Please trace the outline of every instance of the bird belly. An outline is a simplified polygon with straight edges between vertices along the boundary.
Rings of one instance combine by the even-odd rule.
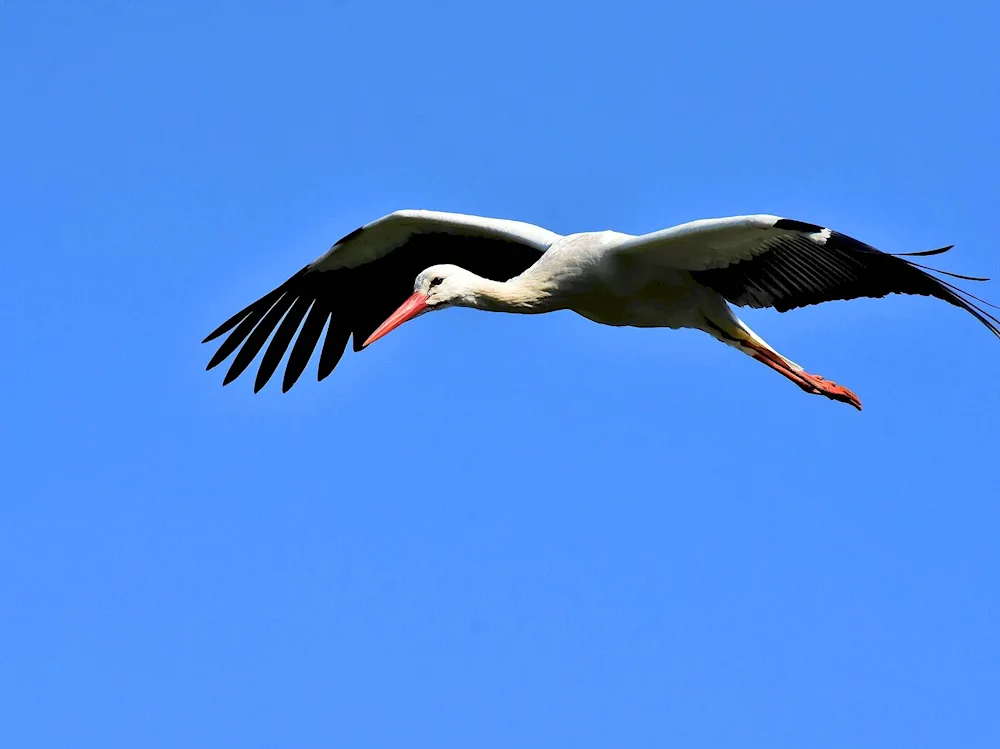
[[[617,283],[605,286],[581,299],[571,307],[577,313],[595,322],[616,326],[683,328],[700,326],[702,319],[700,309],[702,305],[702,290],[698,285],[678,274],[671,274],[664,277],[649,279],[640,279],[634,283],[623,283],[621,278],[616,279]]]

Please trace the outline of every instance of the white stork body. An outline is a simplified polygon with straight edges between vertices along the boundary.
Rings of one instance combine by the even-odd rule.
[[[733,314],[729,304],[786,310],[832,300],[901,293],[935,296],[967,310],[1000,337],[1000,321],[971,300],[979,301],[900,255],[889,255],[829,229],[768,214],[695,221],[640,237],[608,231],[562,236],[528,223],[430,211],[396,211],[351,233],[272,292],[240,311],[206,338],[206,342],[232,330],[208,365],[209,370],[240,348],[223,384],[241,375],[274,332],[258,369],[255,391],[268,382],[298,332],[286,366],[282,390],[288,390],[300,376],[326,327],[318,374],[321,381],[335,368],[351,335],[357,352],[412,317],[434,310],[459,305],[489,311],[532,314],[569,309],[595,322],[616,326],[691,328],[701,330],[768,365],[806,390],[861,407],[855,394],[806,371],[771,348]],[[939,254],[951,247],[909,255]]]

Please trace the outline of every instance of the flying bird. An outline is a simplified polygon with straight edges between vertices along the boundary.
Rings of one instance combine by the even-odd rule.
[[[351,337],[358,352],[407,321],[428,312],[458,306],[496,312],[535,314],[567,309],[605,325],[698,329],[768,366],[804,390],[861,408],[861,400],[850,390],[802,368],[772,348],[735,315],[730,305],[784,311],[829,301],[902,294],[933,296],[968,311],[1000,338],[1000,320],[977,303],[993,306],[929,272],[972,281],[989,280],[936,271],[906,258],[943,254],[952,247],[892,255],[817,224],[765,214],[698,220],[640,236],[608,231],[561,235],[525,222],[425,210],[400,210],[354,230],[275,289],[232,316],[204,339],[206,343],[228,333],[206,368],[212,369],[237,352],[222,384],[228,384],[244,372],[263,348],[253,390],[259,391],[273,375],[290,347],[281,389],[287,392],[298,380],[322,337],[317,380],[324,380],[338,364]]]

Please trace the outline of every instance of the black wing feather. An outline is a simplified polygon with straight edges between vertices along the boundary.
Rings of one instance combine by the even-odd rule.
[[[331,317],[327,333],[320,356],[317,373],[317,380],[321,381],[331,374],[345,352],[347,342],[351,335],[351,330],[346,327],[336,325],[335,319]]]
[[[330,310],[324,302],[318,300],[313,302],[312,306],[289,356],[286,366],[282,384],[282,391],[287,392],[295,383],[301,375],[308,363],[330,315]]]
[[[353,268],[319,271],[307,266],[278,287],[234,315],[205,338],[207,343],[232,330],[208,364],[209,370],[239,350],[223,382],[227,385],[245,371],[277,328],[262,358],[255,381],[255,392],[260,390],[272,377],[286,351],[291,346],[282,383],[282,391],[290,390],[302,374],[326,329],[317,373],[319,381],[329,376],[340,360],[352,335],[356,352],[367,338],[412,292],[414,281],[421,271],[435,264],[455,264],[490,280],[505,281],[523,272],[541,257],[542,251],[514,240],[479,238],[436,232],[412,236],[400,247],[371,262]],[[338,242],[343,243],[356,236],[363,230],[357,230]]]
[[[299,296],[282,320],[262,358],[255,381],[254,389],[257,393],[269,380],[277,368],[283,355],[288,348],[298,328],[311,305],[311,300],[303,296]]]
[[[274,298],[263,298],[260,304],[249,312],[235,328],[221,345],[205,369],[210,370],[219,364],[235,351],[253,330],[273,304]]]
[[[1000,320],[974,303],[992,305],[929,273],[938,273],[965,280],[982,281],[986,279],[939,271],[908,261],[904,257],[920,257],[941,254],[952,247],[899,255],[887,254],[845,235],[831,231],[825,242],[812,237],[827,231],[823,227],[789,219],[782,219],[773,224],[780,232],[767,240],[764,251],[750,258],[724,267],[691,272],[696,281],[718,292],[733,304],[757,308],[770,307],[780,312],[830,301],[883,297],[894,293],[936,297],[970,312],[1000,338]]]
[[[263,346],[282,318],[295,301],[295,297],[291,294],[287,293],[276,302],[264,316],[246,339],[233,361],[224,379],[223,384],[227,384],[235,379],[246,369]]]

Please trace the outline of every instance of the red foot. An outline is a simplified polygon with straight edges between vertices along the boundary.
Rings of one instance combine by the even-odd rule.
[[[812,386],[808,391],[823,395],[832,399],[847,403],[861,411],[862,407],[860,399],[850,390],[833,382],[825,380],[823,377],[802,372],[796,373],[804,380]]]
[[[823,395],[829,398],[849,404],[862,411],[861,400],[851,391],[818,375],[813,375],[793,368],[784,360],[770,351],[751,343],[742,343],[746,348],[750,349],[751,356],[791,380],[807,393]]]

